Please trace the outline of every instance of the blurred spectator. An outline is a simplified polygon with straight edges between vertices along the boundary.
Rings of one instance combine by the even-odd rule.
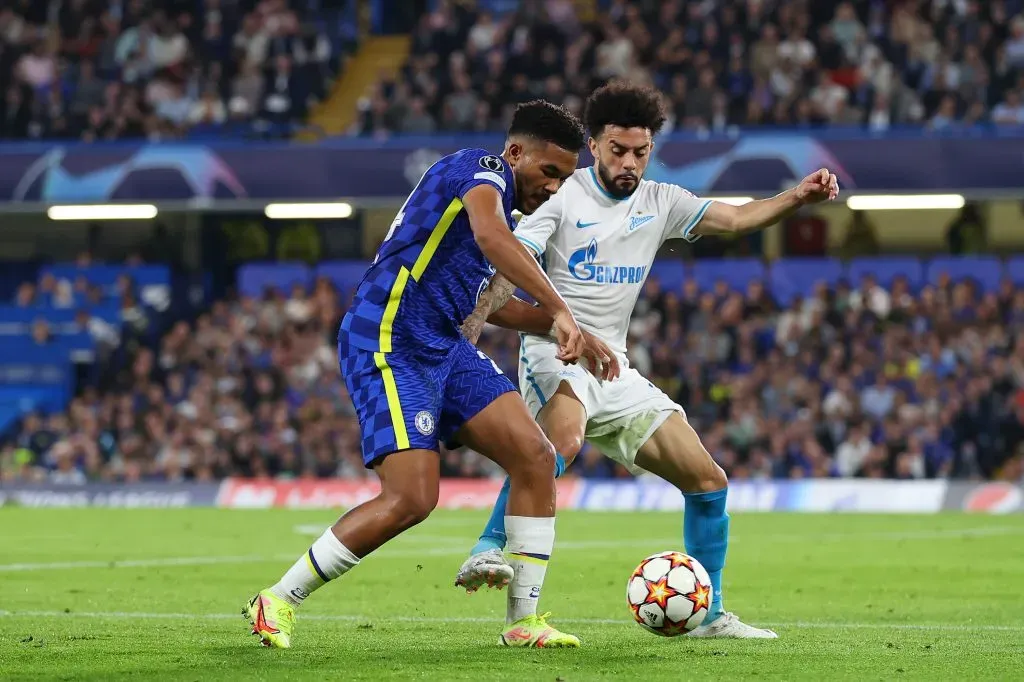
[[[116,3],[78,2],[50,3],[51,10],[33,11],[35,3],[2,3],[0,27],[0,134],[5,138],[80,138],[87,141],[133,138],[167,139],[186,135],[194,127],[220,131],[227,121],[263,131],[286,131],[304,119],[310,103],[323,98],[341,60],[336,47],[344,48],[355,17],[342,5],[324,0],[200,0],[187,7],[181,3]],[[323,27],[335,31],[333,42]]]
[[[1019,91],[1015,89],[1011,89],[1006,92],[1003,100],[996,105],[993,110],[991,116],[993,122],[999,125],[1024,125],[1024,102],[1022,102]]]
[[[528,3],[528,9],[495,16],[490,9],[470,10],[468,4],[440,5],[438,10],[424,15],[413,32],[411,56],[396,80],[381,80],[361,102],[354,134],[378,136],[407,131],[402,118],[382,116],[396,100],[421,97],[423,111],[444,130],[501,129],[511,105],[539,95],[565,105],[583,98],[598,84],[613,77],[656,84],[671,100],[672,128],[725,133],[736,125],[862,126],[877,130],[926,122],[933,131],[950,131],[980,125],[1024,125],[1016,91],[1024,57],[1024,14],[1008,17],[1006,11],[1024,11],[1021,4],[985,1],[888,3],[872,2],[811,3],[804,0],[738,3],[621,1],[608,3],[592,22],[581,23],[572,2]],[[453,102],[470,112],[472,99],[486,101],[493,116],[475,115],[470,125]]]
[[[655,278],[647,282],[630,324],[630,362],[683,406],[711,453],[732,477],[1008,477],[1019,471],[1024,443],[1024,292],[1009,284],[985,299],[967,282],[945,282],[913,292],[902,277],[886,288],[870,275],[856,289],[819,287],[781,307],[759,281],[741,294],[722,283],[703,293],[688,279],[680,291],[665,290]],[[124,320],[119,330],[80,311],[72,331],[88,330],[111,365],[101,391],[86,386],[63,414],[26,417],[10,445],[0,449],[0,476],[57,480],[209,480],[228,475],[290,477],[367,476],[360,457],[358,425],[336,367],[335,338],[345,298],[323,279],[310,291],[296,286],[287,294],[271,290],[261,298],[218,301],[192,323],[178,322],[151,348],[146,341],[156,313],[137,301],[130,279],[118,283]],[[479,346],[513,378],[518,357],[518,335],[488,326]],[[444,475],[469,477],[501,475],[497,468],[472,451],[463,450],[443,455]],[[589,447],[570,470],[571,475],[623,477],[630,474]],[[18,304],[36,305],[62,284],[44,277],[38,295],[30,284],[18,289]],[[55,331],[40,322],[30,330],[37,343],[50,343]]]

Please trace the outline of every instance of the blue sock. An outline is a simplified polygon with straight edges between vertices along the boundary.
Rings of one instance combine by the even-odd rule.
[[[713,600],[705,622],[710,623],[723,613],[721,579],[726,557],[728,542],[729,518],[726,509],[727,488],[718,491],[703,493],[685,493],[684,535],[686,551],[705,567],[708,573],[713,587]]]
[[[494,549],[504,549],[506,543],[505,522],[506,510],[510,485],[510,479],[506,477],[484,531],[471,551],[471,555]],[[558,478],[565,471],[566,465],[564,459],[560,454],[556,454],[556,460],[555,477]]]

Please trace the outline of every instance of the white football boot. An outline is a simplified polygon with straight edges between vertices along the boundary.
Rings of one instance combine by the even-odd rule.
[[[737,638],[774,639],[779,636],[772,630],[758,628],[745,624],[734,614],[730,612],[724,612],[712,622],[700,626],[691,631],[687,636],[699,638]]]
[[[506,561],[501,550],[497,549],[491,549],[468,557],[458,572],[454,586],[466,588],[467,593],[472,593],[485,585],[492,588],[502,589],[510,583],[514,576],[514,570]]]

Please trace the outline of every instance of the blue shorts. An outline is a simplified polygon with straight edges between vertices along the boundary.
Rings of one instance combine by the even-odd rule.
[[[353,347],[347,343],[347,335],[343,331],[339,337],[339,365],[360,423],[364,464],[370,469],[381,457],[403,450],[424,449],[438,451],[440,442],[447,443],[466,422],[503,394],[515,391],[515,387],[490,358],[463,338],[447,351],[397,346],[391,353],[380,353]]]

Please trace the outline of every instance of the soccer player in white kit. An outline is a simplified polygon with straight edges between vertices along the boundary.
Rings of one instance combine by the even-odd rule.
[[[514,235],[538,257],[557,291],[564,297],[580,325],[613,351],[604,368],[566,365],[556,358],[557,344],[547,335],[553,321],[538,309],[510,296],[514,287],[497,277],[481,296],[476,310],[463,326],[463,333],[474,343],[485,321],[522,332],[519,387],[528,405],[558,453],[556,477],[577,454],[585,440],[634,473],[651,472],[679,488],[685,499],[684,532],[686,551],[706,567],[713,584],[713,602],[704,623],[688,635],[694,637],[776,638],[775,632],[750,626],[723,609],[721,579],[728,544],[727,475],[710,456],[679,406],[627,363],[626,342],[631,313],[659,247],[668,239],[680,238],[691,242],[703,236],[745,234],[768,227],[805,205],[837,198],[838,178],[826,168],[811,174],[797,186],[774,197],[737,206],[696,197],[681,187],[641,179],[649,161],[654,139],[665,121],[663,99],[655,89],[614,82],[595,91],[588,99],[585,114],[594,166],[576,171],[552,199],[518,225]],[[513,577],[502,553],[504,543],[504,488],[486,529],[457,575],[456,584],[472,592],[484,585],[501,588]]]

